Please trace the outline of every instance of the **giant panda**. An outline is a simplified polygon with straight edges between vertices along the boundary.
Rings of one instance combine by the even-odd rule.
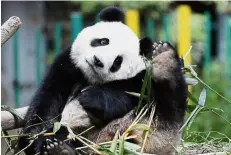
[[[72,128],[80,132],[93,124],[97,128],[85,135],[92,141],[99,142],[111,140],[117,130],[124,131],[129,124],[135,117],[134,109],[136,108],[138,102],[137,98],[126,93],[125,91],[136,92],[140,92],[146,68],[143,58],[152,58],[152,82],[155,101],[157,105],[154,120],[157,120],[157,130],[154,135],[150,135],[145,151],[158,154],[167,154],[172,152],[180,137],[179,129],[183,121],[186,102],[187,90],[182,71],[179,58],[175,50],[170,44],[161,42],[153,43],[147,38],[139,40],[135,34],[125,25],[122,23],[124,15],[122,11],[116,7],[108,7],[99,13],[100,22],[81,31],[72,45],[71,48],[57,56],[33,98],[25,119],[26,124],[23,130],[24,135],[30,133],[35,134],[52,131],[54,120],[68,121]],[[20,137],[18,145],[22,149],[29,145],[25,151],[26,154],[34,154],[38,153],[43,154],[78,154],[74,149],[75,143],[66,143],[62,142],[66,137],[61,129],[55,136],[45,136],[39,135],[34,140],[29,137]],[[141,143],[140,139],[136,139],[135,143]],[[139,135],[138,130],[133,133]]]

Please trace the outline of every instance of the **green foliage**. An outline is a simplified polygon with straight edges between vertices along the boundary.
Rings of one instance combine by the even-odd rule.
[[[207,132],[216,131],[220,133],[222,133],[228,136],[229,137],[231,137],[231,123],[230,125],[231,119],[231,104],[219,96],[215,93],[207,89],[207,91],[206,108],[199,113],[197,118],[195,118],[195,119],[192,126],[191,127],[191,131],[203,132]],[[212,62],[209,77],[205,77],[205,76],[203,78],[206,83],[220,94],[224,96],[225,92],[225,82],[225,78],[223,68],[224,68],[222,64],[216,62]],[[193,96],[198,98],[199,94],[203,88],[205,86],[204,85],[200,83],[194,87],[193,88],[193,93],[192,91]],[[196,137],[190,137],[187,141],[190,141]],[[203,70],[203,75],[206,75],[206,70]],[[230,100],[230,95],[226,97]],[[198,137],[198,139],[202,139]]]
[[[112,6],[117,5],[121,7],[121,8],[125,10],[130,9],[135,9],[148,11],[151,16],[155,18],[159,18],[161,14],[160,12],[167,11],[170,4],[170,1],[112,1],[106,0],[108,1],[72,1],[72,2],[80,5],[81,7],[81,12],[84,14],[93,13],[98,11],[103,8],[107,6]]]

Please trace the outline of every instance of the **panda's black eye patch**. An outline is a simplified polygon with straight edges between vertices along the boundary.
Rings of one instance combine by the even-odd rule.
[[[119,70],[123,61],[123,57],[121,56],[117,56],[113,63],[113,64],[110,69],[111,72],[115,72]]]
[[[91,45],[92,47],[105,46],[109,44],[109,39],[107,38],[102,38],[100,39],[96,38],[98,39],[94,39],[91,41]]]

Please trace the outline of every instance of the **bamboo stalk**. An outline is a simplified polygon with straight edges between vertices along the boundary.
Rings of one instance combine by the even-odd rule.
[[[21,21],[19,17],[15,16],[13,16],[9,18],[1,27],[1,46],[12,37],[15,32],[19,29],[21,25]]]
[[[7,111],[1,111],[1,124],[2,130],[10,130],[19,128],[23,126],[23,122],[22,120],[15,117],[11,112]],[[16,109],[15,110],[23,117],[24,117],[28,109],[28,107],[24,107]]]

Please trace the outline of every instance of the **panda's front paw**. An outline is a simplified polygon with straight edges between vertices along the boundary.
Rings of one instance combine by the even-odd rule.
[[[40,154],[43,155],[76,155],[75,150],[63,142],[59,141],[58,139],[52,138],[47,138],[43,144],[43,146],[42,146]]]
[[[172,47],[170,43],[161,41],[157,42],[154,42],[153,45],[154,50],[153,51],[153,57],[155,57],[164,52],[174,52],[175,51],[173,47]]]

